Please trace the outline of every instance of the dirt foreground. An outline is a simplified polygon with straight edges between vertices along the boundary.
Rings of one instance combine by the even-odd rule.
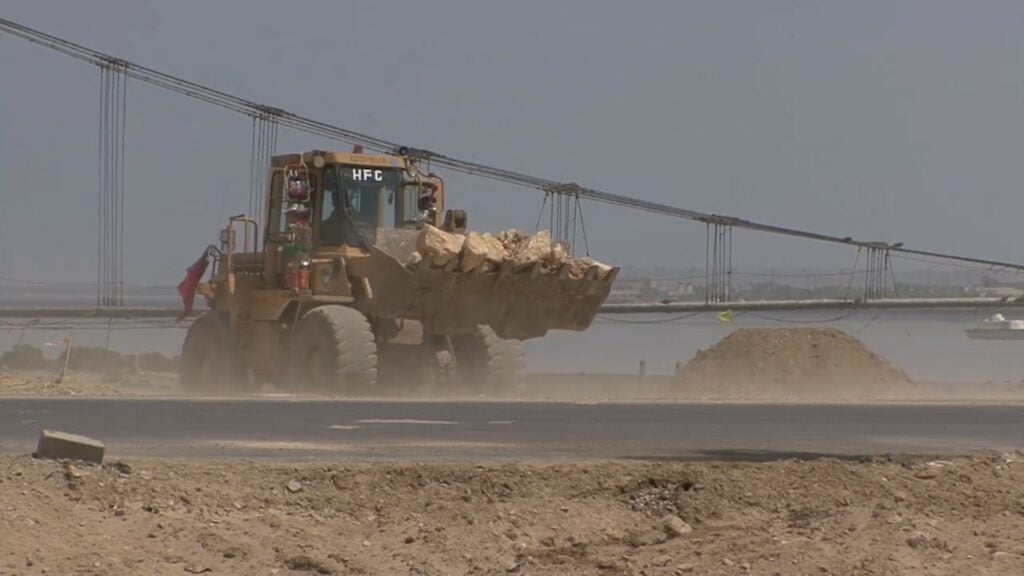
[[[831,460],[754,463],[682,463],[614,462],[565,464],[258,464],[135,460],[94,467],[19,457],[0,458],[0,574],[155,574],[722,574],[874,574],[1024,574],[1024,463],[1016,453],[943,460],[845,462]]]

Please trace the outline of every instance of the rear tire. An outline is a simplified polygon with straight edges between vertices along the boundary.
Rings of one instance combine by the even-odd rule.
[[[486,395],[501,395],[518,387],[524,382],[525,360],[521,341],[501,338],[488,326],[479,326],[475,334],[452,337],[452,344],[455,353],[456,379],[460,389]]]
[[[377,382],[377,349],[372,328],[363,314],[353,308],[337,305],[327,305],[315,308],[304,315],[300,320],[291,341],[289,363],[290,385],[298,389],[330,394],[350,394],[367,393]]]
[[[222,393],[237,392],[244,387],[243,371],[240,369],[238,357],[233,345],[228,314],[221,311],[211,311],[205,313],[193,322],[189,328],[183,345],[180,361],[179,378],[182,389],[188,392],[218,392]]]

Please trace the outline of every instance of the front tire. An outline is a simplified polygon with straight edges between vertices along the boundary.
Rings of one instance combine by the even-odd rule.
[[[521,341],[501,338],[488,326],[479,326],[475,334],[453,337],[452,344],[455,354],[455,364],[456,378],[460,389],[488,395],[498,395],[509,392],[524,383],[525,359]]]
[[[327,305],[315,308],[304,315],[300,320],[291,341],[289,362],[290,384],[298,389],[330,394],[341,394],[364,393],[373,388],[377,380],[377,349],[372,328],[363,314],[353,308],[337,305]]]
[[[243,388],[243,380],[236,352],[233,345],[228,314],[221,311],[210,311],[197,318],[189,328],[182,349],[179,373],[179,379],[183,390],[194,393],[203,392],[236,392]]]

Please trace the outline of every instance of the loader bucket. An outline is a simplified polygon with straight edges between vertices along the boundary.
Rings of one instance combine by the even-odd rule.
[[[590,326],[608,295],[619,269],[593,265],[586,267],[567,263],[554,267],[537,262],[524,264],[507,261],[490,270],[460,271],[455,261],[445,268],[433,268],[424,260],[410,267],[405,265],[415,251],[415,231],[390,230],[380,235],[372,248],[371,282],[379,316],[398,317],[408,314],[420,318],[429,331],[435,334],[472,334],[480,325],[489,325],[500,337],[522,340],[544,336],[549,330],[583,331]]]
[[[584,331],[591,325],[600,307],[608,296],[618,270],[603,271],[595,265],[586,271],[581,278],[570,277],[568,265],[556,270],[547,270],[539,263],[520,265],[508,262],[493,272],[459,272],[421,267],[415,272],[426,321],[440,334],[472,333],[478,325],[489,325],[500,337],[523,340],[543,336],[550,330]]]

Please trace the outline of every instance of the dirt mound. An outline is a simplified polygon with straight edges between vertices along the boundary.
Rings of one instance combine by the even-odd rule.
[[[681,386],[717,397],[763,399],[797,398],[868,398],[900,396],[913,386],[906,374],[869,349],[859,340],[842,331],[829,328],[793,328],[789,329],[738,329],[708,350],[700,351],[681,371],[679,381]]]

